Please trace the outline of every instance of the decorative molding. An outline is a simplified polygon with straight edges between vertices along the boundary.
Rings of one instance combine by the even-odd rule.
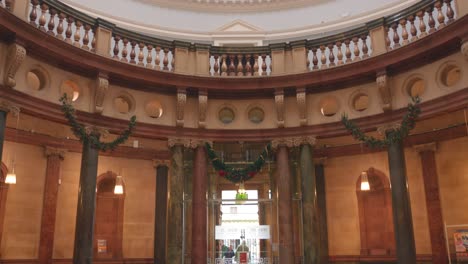
[[[208,96],[206,90],[199,90],[198,95],[198,100],[199,104],[198,108],[199,114],[199,119],[198,124],[199,128],[205,128],[206,126],[206,116],[207,106]]]
[[[390,123],[384,124],[378,127],[377,130],[379,134],[385,136],[387,131],[395,130],[399,129],[401,126],[401,124],[397,122],[392,122],[394,123]]]
[[[293,147],[297,147],[306,144],[308,144],[312,146],[315,145],[316,141],[316,137],[314,136],[304,136],[300,137],[293,137],[281,138],[273,139],[271,142],[271,146],[274,150],[280,146],[286,146],[290,148]]]
[[[61,159],[63,160],[67,151],[66,149],[56,148],[48,146],[45,146],[44,149],[44,155],[47,157],[53,156],[57,156]]]
[[[301,87],[303,88],[297,88],[296,91],[296,96],[299,113],[299,118],[300,126],[304,126],[307,125],[307,112],[306,95],[306,91],[305,87]]]
[[[210,141],[202,140],[202,139],[182,138],[169,138],[168,140],[168,144],[169,148],[171,148],[177,145],[181,145],[185,147],[186,148],[194,149],[200,146],[204,146],[205,143],[207,143],[211,145],[214,144]]]
[[[462,43],[462,44],[460,49],[462,54],[463,54],[466,60],[468,60],[468,39],[466,40]]]
[[[415,151],[419,153],[427,151],[436,152],[437,148],[437,143],[435,142],[429,142],[431,143],[427,143],[418,145],[414,145],[413,147]]]
[[[7,50],[7,54],[5,62],[4,80],[4,84],[8,87],[12,88],[16,86],[16,82],[15,77],[17,70],[24,60],[26,56],[26,49],[22,46],[16,43],[12,43],[8,48]]]
[[[176,114],[176,126],[179,127],[183,127],[184,125],[184,114],[187,97],[185,88],[178,88],[177,91],[177,95]]]
[[[159,166],[164,166],[169,167],[171,165],[171,161],[170,160],[162,159],[154,159],[152,160],[153,164],[153,167],[157,168]]]
[[[390,111],[392,108],[392,99],[391,90],[388,77],[386,71],[381,72],[377,73],[376,81],[380,96],[382,105],[382,108],[384,112]]]
[[[277,89],[275,92],[275,102],[277,114],[277,123],[278,127],[282,128],[285,126],[284,121],[284,114],[285,110],[284,99],[284,90],[282,89]]]
[[[109,83],[107,75],[99,74],[100,75],[96,78],[95,89],[95,103],[94,112],[97,113],[102,114],[103,110],[104,109],[103,104],[105,97],[106,94],[109,88]]]
[[[18,115],[20,112],[20,108],[17,106],[13,104],[9,101],[8,100],[0,99],[0,111],[7,112],[7,113],[10,112],[15,116],[19,116]]]

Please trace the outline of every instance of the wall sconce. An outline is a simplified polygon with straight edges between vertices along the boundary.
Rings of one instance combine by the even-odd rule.
[[[122,195],[124,192],[123,187],[123,183],[122,176],[118,175],[116,178],[116,180],[114,188],[114,194],[118,195]]]
[[[5,184],[9,184],[11,185],[16,184],[16,175],[14,171],[14,164],[12,170],[12,171],[7,174],[5,180]]]
[[[361,172],[361,191],[369,191],[370,189],[369,181],[368,180],[368,176],[366,171],[362,171],[364,172]]]

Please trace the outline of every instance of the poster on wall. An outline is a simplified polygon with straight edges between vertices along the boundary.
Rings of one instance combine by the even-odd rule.
[[[461,261],[465,261],[468,260],[468,230],[457,230],[454,234],[454,242],[456,253],[457,260]]]
[[[107,242],[106,240],[98,239],[97,242],[97,252],[100,253],[107,253]]]

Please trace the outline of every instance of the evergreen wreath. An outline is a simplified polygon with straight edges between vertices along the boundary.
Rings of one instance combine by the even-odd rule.
[[[354,122],[348,119],[347,115],[343,114],[341,121],[354,138],[362,142],[367,146],[371,148],[381,148],[386,147],[392,144],[403,141],[403,140],[415,126],[415,122],[417,118],[421,112],[419,105],[420,101],[420,97],[412,97],[413,103],[408,104],[408,109],[402,120],[400,127],[396,129],[391,133],[387,133],[382,140],[369,136],[365,135],[360,128],[358,128]]]
[[[207,154],[214,168],[218,173],[219,176],[224,177],[228,180],[234,183],[244,182],[254,177],[261,169],[265,163],[268,156],[271,151],[271,145],[269,144],[264,148],[262,152],[256,160],[252,163],[243,168],[236,168],[223,162],[217,155],[210,145],[206,142]]]
[[[73,133],[79,140],[85,144],[90,143],[92,147],[102,151],[105,151],[110,149],[112,150],[119,145],[125,142],[129,137],[133,131],[136,124],[136,116],[132,116],[128,125],[128,128],[124,131],[114,140],[110,142],[100,142],[100,135],[93,133],[87,133],[86,128],[81,124],[77,122],[76,116],[76,112],[72,104],[70,104],[66,94],[65,94],[59,99],[62,104],[61,109],[67,119]]]

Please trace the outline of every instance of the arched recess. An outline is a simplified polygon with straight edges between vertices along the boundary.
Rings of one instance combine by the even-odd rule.
[[[8,169],[4,163],[1,163],[0,172],[0,246],[1,244],[3,232],[3,228],[5,212],[6,200],[7,200],[8,184],[5,184],[5,179],[8,172]]]
[[[98,176],[97,184],[95,224],[94,235],[94,255],[96,259],[122,259],[123,220],[125,194],[117,195],[113,193],[117,175],[113,172],[109,171]]]
[[[361,191],[361,175],[356,182],[356,190],[358,201],[360,229],[361,251],[361,256],[370,256],[395,255],[395,247],[394,230],[392,214],[392,209],[391,190],[389,181],[384,173],[371,167],[367,171],[370,190],[366,191]]]

